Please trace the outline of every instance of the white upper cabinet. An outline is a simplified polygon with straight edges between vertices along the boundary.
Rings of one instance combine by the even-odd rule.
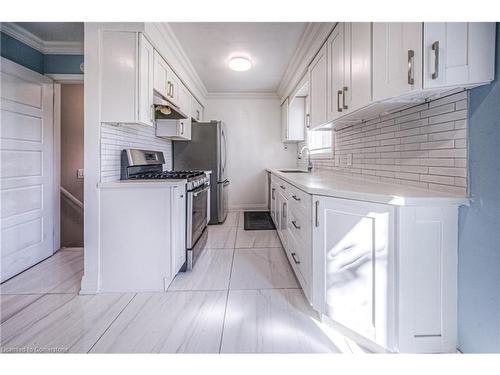
[[[370,103],[372,98],[371,93],[371,23],[339,23],[335,28],[327,41],[328,69],[328,120],[333,121]]]
[[[344,83],[345,68],[344,63],[344,24],[339,22],[326,42],[328,60],[327,63],[327,77],[328,121],[334,120],[342,115],[344,110],[348,108],[345,98],[345,90],[347,90]],[[311,106],[314,105],[313,101],[318,99],[311,96]]]
[[[310,121],[310,128],[313,129],[320,127],[328,122],[328,107],[327,102],[328,90],[327,79],[328,75],[327,52],[327,47],[325,43],[309,66],[309,79]]]
[[[167,63],[157,51],[154,52],[154,87],[155,91],[175,105],[180,107],[182,105],[187,106],[186,104],[180,102],[186,100],[183,96],[183,85],[180,79],[173,71]]]
[[[120,123],[137,124],[154,126],[153,95],[153,57],[154,51],[152,46],[142,34],[134,32],[110,31],[103,31],[101,39],[101,82],[101,121],[107,123]]]
[[[457,22],[447,23],[424,23],[424,88],[430,88],[454,86],[465,86],[481,84],[490,82],[494,79],[495,23]]]
[[[410,94],[414,91],[419,91],[422,87],[422,23],[414,23],[402,22],[400,23],[373,23],[373,100],[377,101],[390,99]]]
[[[372,23],[345,23],[344,34],[345,53],[344,72],[344,91],[345,101],[347,108],[343,108],[344,111],[351,112],[368,105],[372,99],[371,71],[372,65],[371,63],[372,59]]]
[[[159,93],[162,97],[168,98],[170,87],[168,82],[168,78],[170,69],[166,62],[156,50],[154,53],[154,90]]]
[[[203,121],[203,108],[201,104],[193,97],[191,97],[191,116],[195,121],[199,122]]]

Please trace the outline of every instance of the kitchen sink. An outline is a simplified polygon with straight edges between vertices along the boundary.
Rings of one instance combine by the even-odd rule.
[[[279,170],[279,172],[286,173],[309,173],[308,171],[302,170]]]

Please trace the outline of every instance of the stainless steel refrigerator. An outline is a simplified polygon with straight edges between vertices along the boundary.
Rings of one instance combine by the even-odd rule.
[[[227,217],[228,207],[228,187],[230,183],[227,174],[227,142],[225,126],[221,121],[201,122],[193,122],[191,130],[191,141],[173,141],[173,170],[211,170],[210,187],[210,224],[216,224],[223,223]]]

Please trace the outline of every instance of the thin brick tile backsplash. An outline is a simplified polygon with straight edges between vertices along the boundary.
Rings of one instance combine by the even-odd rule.
[[[463,195],[467,195],[467,147],[468,91],[463,91],[408,108],[334,132],[334,158],[313,160],[314,168],[325,169],[344,173],[373,181],[385,182],[413,186],[430,190],[455,193]],[[346,155],[352,154],[352,166],[347,166]],[[298,160],[299,166],[304,166],[305,160]]]
[[[142,126],[138,125],[114,125],[102,123],[101,126],[101,182],[115,181],[120,179],[120,165],[121,151],[126,148],[134,148],[159,151],[163,151],[166,163],[163,168],[167,170],[172,170],[172,144],[170,140],[159,138],[155,136],[155,127]]]

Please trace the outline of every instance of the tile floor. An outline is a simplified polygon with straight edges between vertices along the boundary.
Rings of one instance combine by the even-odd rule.
[[[320,323],[305,298],[294,276],[275,231],[243,231],[242,226],[243,214],[233,211],[222,226],[209,226],[204,243],[205,249],[192,272],[179,274],[165,293],[147,293],[78,295],[79,285],[83,270],[83,249],[60,251],[50,258],[1,285],[0,290],[1,305],[0,352],[66,352],[131,353],[136,352],[189,353],[333,353],[357,351],[358,347],[348,339]]]

